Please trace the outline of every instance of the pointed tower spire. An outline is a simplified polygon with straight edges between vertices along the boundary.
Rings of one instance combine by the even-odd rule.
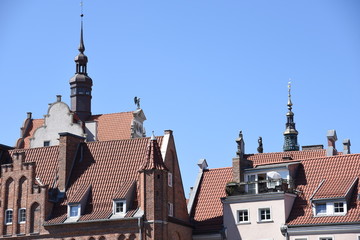
[[[159,145],[158,144],[157,139],[154,134],[154,132],[153,131],[151,138],[150,138],[148,147],[147,152],[147,158],[144,164],[141,169],[142,170],[149,170],[153,169],[164,170],[168,171],[168,170],[163,161]]]
[[[295,125],[294,118],[294,114],[292,111],[292,107],[293,105],[291,99],[291,82],[289,82],[288,85],[288,100],[287,107],[288,105],[288,110],[287,115],[286,113],[287,119],[286,128],[284,132],[284,143],[283,150],[286,151],[297,151],[299,150],[299,146],[297,140],[298,131],[296,130]]]
[[[87,65],[88,59],[86,55],[84,54],[85,48],[83,36],[83,18],[84,16],[82,12],[82,1],[81,3],[81,22],[80,39],[80,43],[78,48],[79,54],[75,58],[76,67],[76,71],[75,75],[70,79],[71,99],[71,110],[77,114],[81,121],[85,122],[91,115],[91,101],[92,97],[91,93],[92,89],[92,79],[88,76],[87,71]]]

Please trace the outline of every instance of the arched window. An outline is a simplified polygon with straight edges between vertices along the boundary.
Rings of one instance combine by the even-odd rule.
[[[30,211],[30,232],[32,233],[36,233],[40,232],[41,220],[41,209],[39,204],[35,202],[35,203],[32,204]]]
[[[129,238],[129,240],[135,240],[136,238],[135,234],[131,234]]]
[[[99,237],[99,240],[105,240],[107,239],[103,236]]]
[[[118,238],[118,240],[125,240],[125,237],[122,233]]]
[[[5,224],[8,225],[12,224],[13,216],[13,210],[11,209],[7,209],[5,212]]]

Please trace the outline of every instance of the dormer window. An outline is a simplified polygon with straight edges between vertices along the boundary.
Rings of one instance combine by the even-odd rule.
[[[114,200],[113,205],[113,214],[117,214],[121,215],[122,214],[124,215],[126,212],[126,201],[124,200]]]
[[[80,211],[81,209],[80,204],[75,204],[77,205],[69,205],[68,208],[68,216],[71,218],[79,218],[80,216]]]
[[[347,205],[346,201],[340,201],[334,202],[328,201],[330,202],[319,202],[314,204],[313,206],[314,216],[328,216],[341,215],[345,215],[347,212]]]

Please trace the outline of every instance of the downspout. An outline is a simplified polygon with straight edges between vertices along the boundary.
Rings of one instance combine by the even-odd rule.
[[[139,240],[142,240],[142,232],[141,221],[141,217],[139,217],[138,220],[139,235]]]
[[[289,240],[288,227],[286,224],[282,224],[284,225],[281,225],[280,230],[283,236],[285,236],[285,240]]]

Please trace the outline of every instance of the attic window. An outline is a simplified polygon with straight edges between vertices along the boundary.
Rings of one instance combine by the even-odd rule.
[[[347,205],[346,201],[330,202],[332,201],[328,202],[324,202],[316,203],[315,204],[313,208],[314,214],[316,216],[328,216],[341,215],[345,215],[347,212]]]
[[[80,204],[75,204],[77,205],[68,205],[68,217],[72,218],[76,218],[80,217],[80,208],[81,210]]]
[[[43,144],[44,147],[50,146],[50,141],[44,141]]]
[[[125,214],[126,212],[126,201],[124,200],[114,200],[113,205],[113,214]]]

